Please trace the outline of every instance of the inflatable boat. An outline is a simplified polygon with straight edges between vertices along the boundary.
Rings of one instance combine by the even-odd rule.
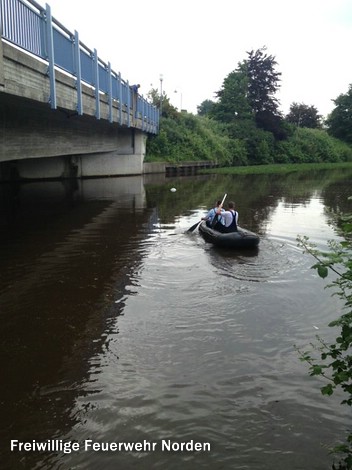
[[[248,230],[238,227],[236,232],[223,233],[218,231],[214,230],[206,225],[206,222],[203,221],[199,226],[199,231],[205,240],[205,241],[213,244],[220,247],[238,249],[253,248],[258,246],[260,240],[258,235]]]

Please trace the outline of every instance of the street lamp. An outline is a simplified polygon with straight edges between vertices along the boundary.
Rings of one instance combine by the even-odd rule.
[[[160,80],[160,118],[162,115],[162,103],[163,99],[162,92],[163,94],[162,88],[163,80],[163,76],[161,73],[159,78]]]
[[[179,111],[182,112],[182,92],[180,92],[180,106]],[[178,93],[178,90],[174,90],[174,93]]]

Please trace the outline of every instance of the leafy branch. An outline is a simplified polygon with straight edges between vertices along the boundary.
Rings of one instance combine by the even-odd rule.
[[[316,270],[319,276],[324,279],[328,276],[330,270],[338,277],[325,287],[333,287],[337,290],[334,294],[339,296],[344,302],[344,308],[345,312],[329,324],[330,327],[339,327],[339,332],[333,344],[326,343],[321,337],[317,336],[318,344],[311,344],[313,351],[303,351],[296,347],[301,361],[308,363],[310,376],[319,376],[329,382],[320,389],[323,395],[331,396],[338,387],[345,393],[345,398],[342,403],[352,407],[352,241],[351,237],[352,229],[352,214],[339,214],[337,222],[345,241],[340,242],[334,241],[329,241],[329,251],[325,252],[318,250],[314,244],[309,242],[308,236],[301,236],[297,237],[298,245],[304,252],[310,254],[317,262],[311,267]],[[352,432],[347,436],[345,444],[335,447],[331,452],[342,453],[344,457],[338,467],[332,466],[336,470],[352,470]]]

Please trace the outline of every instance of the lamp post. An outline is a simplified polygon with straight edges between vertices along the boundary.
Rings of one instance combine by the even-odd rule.
[[[180,106],[179,111],[182,112],[182,92],[180,92]],[[178,93],[178,90],[175,90],[174,93]]]
[[[162,115],[162,105],[163,97],[162,93],[163,93],[162,87],[163,81],[163,76],[161,73],[159,78],[160,80],[160,119]]]

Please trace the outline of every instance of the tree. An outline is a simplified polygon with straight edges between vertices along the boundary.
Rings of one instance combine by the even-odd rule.
[[[287,139],[288,135],[288,128],[287,130],[285,124],[283,121],[281,116],[272,112],[268,110],[260,111],[256,114],[256,123],[258,127],[266,131],[271,132],[278,141]]]
[[[333,136],[346,142],[352,143],[352,85],[350,85],[347,94],[341,94],[333,101],[336,106],[328,117],[326,121],[328,128],[328,133]]]
[[[210,114],[215,103],[214,102],[214,101],[207,99],[209,100],[205,100],[198,106],[197,107],[197,114],[201,116],[205,116]]]
[[[214,118],[222,122],[230,123],[240,119],[253,119],[251,109],[247,99],[248,85],[248,79],[244,64],[239,64],[237,69],[233,71],[224,79],[222,87],[216,94],[218,101],[213,108],[211,114]]]
[[[277,63],[274,56],[265,54],[266,46],[254,51],[247,52],[248,56],[246,63],[246,68],[248,80],[248,101],[252,109],[255,114],[266,111],[274,115],[279,115],[279,102],[274,95],[278,90],[281,73],[274,70]]]
[[[322,115],[319,114],[317,108],[313,106],[309,106],[305,104],[293,102],[290,107],[290,111],[285,118],[286,121],[299,127],[314,128],[321,128]]]
[[[170,103],[170,98],[163,92],[162,97],[160,94],[158,90],[154,88],[152,88],[148,93],[148,99],[152,104],[160,109],[160,105],[162,101],[162,116],[165,117],[177,117],[178,113],[176,108]]]
[[[272,133],[278,141],[286,138],[287,134],[285,129],[282,125],[282,116],[278,109],[279,105],[279,101],[274,96],[279,87],[280,78],[281,73],[275,71],[276,62],[274,57],[265,53],[266,48],[264,47],[256,51],[247,52],[249,58],[238,64],[237,69],[232,72],[225,78],[222,88],[216,94],[219,100],[214,107],[212,113],[215,118],[221,121],[233,124],[236,121],[245,119],[253,120],[259,128]]]
[[[273,134],[276,140],[283,140],[287,138],[287,133],[283,125],[281,113],[279,111],[279,102],[274,95],[278,91],[281,73],[274,70],[277,64],[274,56],[265,54],[266,48],[265,45],[263,48],[253,51],[247,52],[248,58],[246,62],[246,66],[248,79],[248,101],[255,116],[256,123],[258,127]]]

